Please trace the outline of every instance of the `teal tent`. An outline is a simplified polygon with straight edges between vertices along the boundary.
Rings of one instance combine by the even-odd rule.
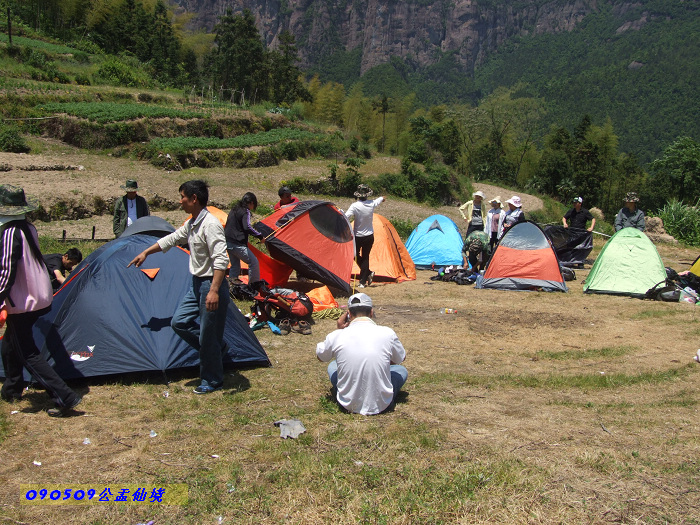
[[[663,263],[653,243],[644,233],[631,226],[620,230],[606,243],[596,260],[583,286],[584,293],[595,293],[621,295],[644,298],[647,291],[666,279],[666,271]]]
[[[463,241],[457,225],[448,217],[441,215],[432,215],[421,222],[411,234],[405,244],[407,250],[416,267],[420,269],[429,269],[434,266],[436,268],[440,266],[461,265],[463,261],[462,256]]]

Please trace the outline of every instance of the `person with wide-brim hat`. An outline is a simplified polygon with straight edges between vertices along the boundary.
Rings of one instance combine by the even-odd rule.
[[[386,199],[383,196],[373,200],[367,200],[374,193],[367,184],[359,184],[354,194],[358,200],[351,205],[345,213],[349,221],[354,221],[353,232],[355,237],[356,261],[360,269],[359,280],[359,288],[363,288],[372,284],[374,273],[370,270],[369,259],[370,254],[374,241],[373,219],[374,209]]]
[[[514,195],[510,199],[506,200],[509,208],[506,212],[503,222],[502,229],[499,238],[509,229],[516,224],[521,222],[525,222],[525,216],[522,207],[522,202],[519,196]]]
[[[502,208],[502,204],[499,195],[489,200],[491,207],[488,211],[484,230],[489,236],[489,245],[490,253],[493,253],[494,248],[498,241],[499,232],[502,230],[503,222],[505,218],[505,212]]]
[[[150,215],[149,207],[145,199],[137,194],[139,190],[137,181],[133,179],[128,179],[124,185],[120,186],[125,192],[124,196],[118,199],[115,203],[113,222],[113,232],[115,237],[119,237],[124,230],[139,218]]]
[[[473,231],[483,231],[486,223],[488,209],[482,204],[485,198],[485,194],[481,190],[473,192],[472,196],[472,200],[466,202],[458,208],[459,212],[464,220],[467,221],[467,230],[465,235],[465,239]]]
[[[619,210],[614,222],[615,231],[618,231],[623,228],[628,227],[633,227],[643,232],[645,228],[645,216],[643,211],[638,208],[639,198],[637,192],[628,192],[623,199],[624,203],[624,207]]]
[[[0,185],[0,308],[7,314],[5,331],[0,352],[6,379],[0,391],[0,397],[7,402],[19,401],[27,384],[24,378],[24,368],[50,393],[56,406],[48,410],[49,416],[66,416],[81,402],[81,396],[69,388],[41,354],[34,340],[33,327],[38,318],[50,310],[53,294],[49,275],[40,251],[36,229],[26,219],[25,214],[36,209],[39,203],[26,198],[23,188],[10,185]]]

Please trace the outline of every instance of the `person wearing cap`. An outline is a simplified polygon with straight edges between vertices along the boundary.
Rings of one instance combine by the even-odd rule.
[[[189,180],[179,187],[181,208],[192,216],[178,230],[162,238],[135,257],[127,266],[140,267],[150,254],[167,251],[178,245],[188,244],[190,250],[189,267],[191,278],[189,288],[172,317],[171,326],[174,332],[188,344],[200,353],[200,385],[193,390],[197,394],[207,394],[222,389],[224,380],[223,357],[227,351],[223,337],[227,313],[230,302],[229,289],[225,276],[229,262],[226,249],[226,240],[223,227],[217,218],[207,210],[209,187],[204,180]]]
[[[522,204],[519,196],[513,196],[505,202],[509,205],[509,210],[505,214],[501,231],[499,236],[499,240],[507,230],[516,224],[521,222],[525,222],[525,216],[522,210]]]
[[[281,199],[272,207],[275,211],[280,209],[281,207],[285,206],[299,202],[299,199],[297,197],[293,196],[290,188],[286,186],[282,186],[278,191],[278,195]]]
[[[145,199],[137,194],[138,190],[137,180],[127,179],[126,184],[120,187],[125,190],[126,194],[115,202],[113,222],[113,230],[115,237],[119,237],[124,230],[139,218],[150,215],[149,207]]]
[[[359,288],[363,288],[372,284],[374,273],[370,269],[370,254],[374,241],[373,219],[374,209],[386,200],[383,196],[373,200],[368,200],[368,197],[372,195],[373,191],[365,184],[360,184],[354,194],[358,200],[351,205],[345,213],[346,216],[349,221],[354,221],[353,231],[355,239],[356,259],[357,264],[360,269],[359,280]]]
[[[566,228],[570,228],[584,230],[591,232],[593,231],[596,221],[588,209],[582,207],[583,200],[580,196],[573,199],[573,208],[568,210],[562,219],[563,225]],[[587,229],[586,225],[588,221],[591,221],[591,226]]]
[[[625,205],[618,213],[614,222],[615,231],[618,231],[623,228],[628,227],[634,227],[643,232],[645,228],[645,216],[642,210],[637,207],[637,203],[639,202],[639,198],[636,192],[628,192],[624,198]]]
[[[489,241],[490,239],[487,233],[483,231],[475,230],[466,237],[462,250],[463,258],[463,266],[466,267],[468,262],[473,271],[483,271],[491,251]]]
[[[68,415],[82,400],[81,396],[69,388],[41,354],[34,340],[33,327],[38,318],[50,311],[53,296],[50,279],[40,251],[36,229],[26,219],[26,213],[39,207],[34,203],[28,203],[22,188],[9,185],[0,185],[0,240],[1,244],[0,267],[0,308],[7,313],[6,328],[0,351],[6,379],[0,391],[0,397],[7,402],[19,401],[26,385],[23,368],[46,389],[56,405],[47,411],[50,416],[59,417]]]
[[[472,194],[472,199],[459,207],[459,211],[463,218],[463,219],[467,221],[467,231],[465,235],[465,239],[472,231],[479,230],[484,231],[484,227],[487,217],[487,211],[486,207],[482,205],[485,197],[484,193],[481,191],[477,191]]]
[[[58,290],[65,281],[66,272],[71,272],[75,266],[81,262],[83,257],[79,249],[75,248],[70,248],[63,254],[58,253],[48,254],[42,257],[46,266],[51,280],[52,288],[54,291]]]
[[[489,236],[489,251],[492,252],[498,241],[499,233],[502,229],[505,216],[505,212],[502,207],[499,195],[489,201],[491,206],[491,207],[488,211],[484,230]]]
[[[340,406],[349,412],[370,415],[378,414],[390,408],[394,402],[399,391],[406,381],[408,373],[405,367],[400,365],[406,358],[405,350],[394,331],[389,327],[378,325],[373,320],[374,315],[372,299],[362,292],[351,296],[348,301],[348,310],[337,320],[337,329],[329,334],[324,341],[317,344],[316,353],[318,359],[323,362],[330,362],[327,369],[329,378],[336,391],[336,399]]]

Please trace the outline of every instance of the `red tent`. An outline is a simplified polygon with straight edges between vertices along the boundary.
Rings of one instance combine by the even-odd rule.
[[[283,207],[256,224],[255,228],[265,236],[265,243],[272,258],[283,263],[309,277],[330,286],[349,292],[352,266],[354,255],[354,245],[352,231],[345,215],[332,203],[324,201],[303,201]]]

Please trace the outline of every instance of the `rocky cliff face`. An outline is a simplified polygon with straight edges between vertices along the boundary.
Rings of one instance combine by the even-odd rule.
[[[349,51],[361,47],[361,72],[388,61],[391,56],[410,57],[422,66],[435,63],[442,53],[453,52],[466,71],[470,71],[483,60],[485,54],[493,50],[510,37],[571,30],[585,16],[597,8],[597,0],[432,0],[174,0],[184,10],[197,14],[195,25],[211,30],[220,16],[230,9],[235,13],[247,8],[255,14],[261,34],[268,44],[274,46],[280,33],[286,29],[295,36],[304,68],[339,50]]]

